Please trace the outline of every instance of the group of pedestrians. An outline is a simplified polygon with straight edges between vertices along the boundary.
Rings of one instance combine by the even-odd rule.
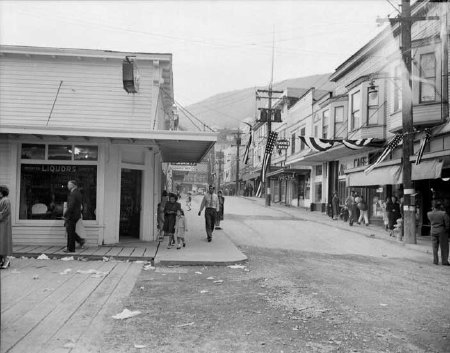
[[[369,226],[368,210],[368,206],[366,200],[361,196],[356,193],[352,192],[345,201],[344,210],[342,211],[344,214],[344,220],[348,219],[349,225],[353,226],[354,223],[360,224],[364,221],[365,226]],[[338,203],[337,194],[334,203]]]
[[[180,203],[178,201],[178,196],[172,193],[168,194],[165,190],[162,193],[161,201],[158,205],[158,210],[157,225],[159,232],[159,241],[163,241],[165,235],[169,237],[167,249],[171,249],[175,244],[177,249],[181,249],[182,247],[186,247],[185,235],[188,230],[186,217]]]

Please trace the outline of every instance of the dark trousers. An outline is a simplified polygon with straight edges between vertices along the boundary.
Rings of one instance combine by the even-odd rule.
[[[81,244],[83,242],[83,238],[80,237],[76,232],[76,221],[66,220],[65,227],[66,225],[67,237],[67,250],[70,252],[74,252],[76,243],[77,242]]]
[[[432,235],[432,241],[433,257],[434,259],[433,261],[436,265],[439,262],[438,257],[439,246],[441,250],[441,254],[442,264],[448,264],[449,249],[448,236],[447,232],[441,232],[440,234],[436,235]]]
[[[214,228],[216,220],[217,214],[216,209],[212,208],[206,208],[205,211],[205,224],[207,236],[208,239],[212,239],[212,235]]]

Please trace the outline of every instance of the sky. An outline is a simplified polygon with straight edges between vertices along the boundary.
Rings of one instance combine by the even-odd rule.
[[[286,79],[331,72],[366,43],[382,29],[376,22],[377,17],[395,16],[399,0],[299,0],[292,1],[276,0],[214,1],[210,0],[194,1],[150,1],[146,0],[132,1],[91,0],[67,1],[0,1],[0,43],[6,45],[18,45],[147,52],[154,53],[173,53],[173,63],[175,99],[183,105],[188,105],[222,92],[268,84],[271,80],[272,52],[274,46],[273,82]]]

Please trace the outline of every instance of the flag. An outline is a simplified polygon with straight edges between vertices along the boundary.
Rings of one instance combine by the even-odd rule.
[[[265,149],[262,166],[261,173],[261,181],[265,181],[266,174],[266,170],[268,166],[268,162],[272,153],[275,144],[277,140],[278,133],[272,131],[269,135],[267,143]]]
[[[339,141],[342,142],[347,148],[355,150],[361,149],[365,147],[382,147],[380,146],[384,143],[384,139],[383,141],[374,141],[374,138],[366,138],[362,139],[352,140],[346,139]]]
[[[382,153],[378,158],[375,163],[374,163],[364,170],[365,174],[369,173],[383,161],[395,148],[399,145],[403,138],[403,134],[396,134],[390,141],[386,146]]]
[[[431,137],[431,130],[429,129],[425,129],[425,136],[422,138],[419,149],[416,159],[415,164],[418,165],[419,165],[422,159],[425,148],[428,142],[430,141]]]
[[[311,150],[319,152],[324,151],[325,151],[331,148],[337,140],[333,140],[323,139],[315,137],[311,137],[299,136],[303,143],[305,143]]]
[[[252,143],[253,137],[253,133],[251,125],[250,124],[249,136],[245,151],[243,157],[243,162],[244,164],[248,164],[249,159],[249,155],[250,149]]]

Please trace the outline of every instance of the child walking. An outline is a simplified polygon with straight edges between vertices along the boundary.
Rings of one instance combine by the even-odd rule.
[[[178,209],[177,212],[176,220],[175,225],[175,235],[177,243],[177,249],[181,249],[181,246],[185,247],[186,246],[185,239],[185,232],[188,231],[187,226],[186,218],[185,217],[184,212],[182,209]]]

